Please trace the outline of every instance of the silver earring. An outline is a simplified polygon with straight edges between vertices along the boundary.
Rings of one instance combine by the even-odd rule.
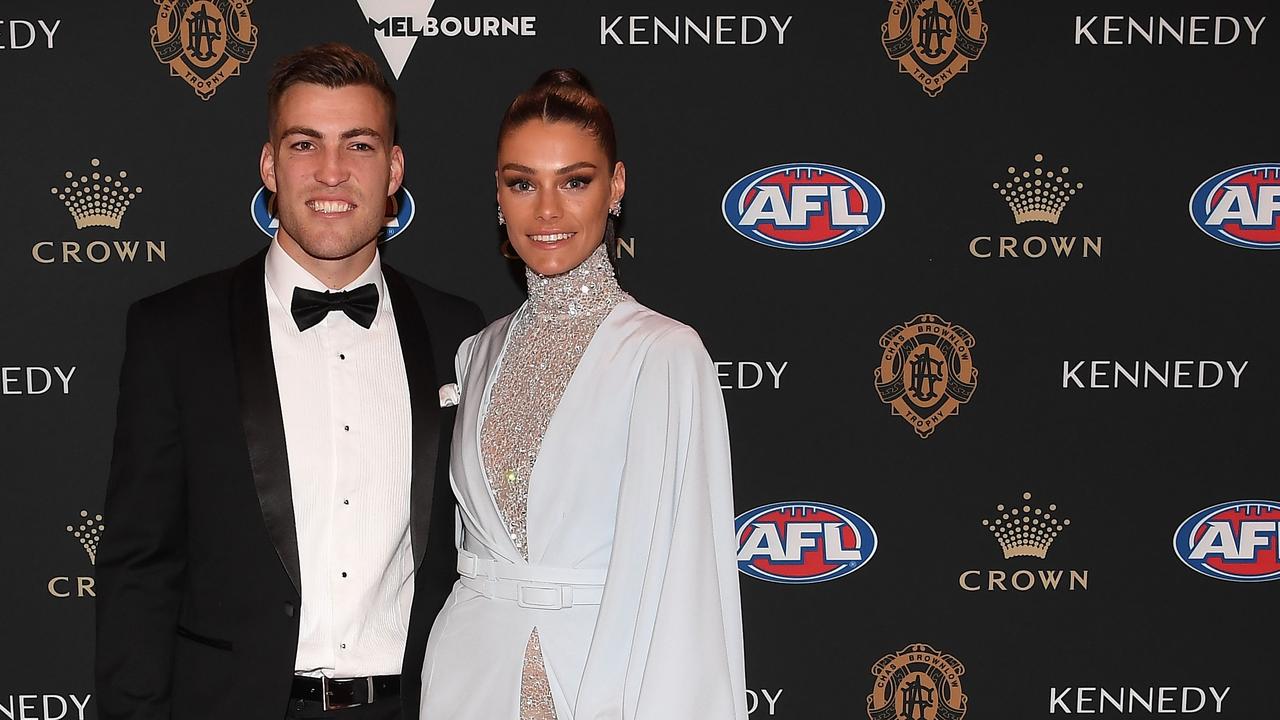
[[[620,216],[622,209],[620,200],[613,202],[609,209],[609,214],[613,215],[615,218]]]
[[[500,227],[506,224],[505,216],[504,215],[500,204],[497,209],[497,222]]]

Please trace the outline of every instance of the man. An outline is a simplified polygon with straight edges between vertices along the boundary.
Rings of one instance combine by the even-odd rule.
[[[452,356],[461,340],[479,329],[483,321],[476,306],[411,280],[380,262],[377,242],[390,196],[400,187],[404,166],[401,148],[395,145],[395,95],[373,59],[344,45],[321,45],[281,60],[268,90],[269,136],[259,161],[263,182],[274,194],[280,229],[269,247],[237,267],[196,279],[135,304],[130,310],[106,513],[113,525],[100,546],[97,567],[97,689],[101,719],[417,718],[422,657],[430,627],[456,576],[447,456],[454,412],[439,406],[454,375]]]

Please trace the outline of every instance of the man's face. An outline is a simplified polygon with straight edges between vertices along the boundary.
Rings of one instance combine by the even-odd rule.
[[[393,131],[386,101],[372,86],[354,85],[334,89],[301,82],[288,88],[280,98],[271,139],[264,147],[259,165],[264,185],[275,194],[279,230],[276,237],[287,251],[299,247],[306,255],[321,260],[342,260],[371,245],[383,224],[387,197],[397,191],[403,178],[403,157],[400,147],[393,145]]]

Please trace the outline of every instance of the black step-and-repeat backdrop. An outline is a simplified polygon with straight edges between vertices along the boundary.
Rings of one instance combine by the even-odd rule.
[[[623,284],[642,302],[697,327],[718,364],[732,428],[751,718],[951,720],[1081,715],[1275,718],[1280,564],[1280,491],[1273,454],[1280,371],[1274,274],[1280,254],[1280,149],[1274,119],[1280,24],[1266,0],[860,0],[856,2],[462,2],[458,0],[154,0],[59,2],[8,0],[0,9],[5,303],[0,346],[4,521],[0,526],[0,720],[95,718],[91,670],[95,547],[113,523],[101,513],[127,304],[262,248],[274,227],[257,173],[267,78],[275,58],[317,41],[343,40],[378,57],[398,88],[408,180],[384,252],[403,271],[479,302],[492,320],[512,310],[523,296],[498,248],[492,165],[497,123],[508,101],[549,66],[582,68],[613,111],[629,176],[619,260]]]

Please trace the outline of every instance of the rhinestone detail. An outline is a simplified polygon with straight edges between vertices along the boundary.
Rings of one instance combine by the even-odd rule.
[[[525,651],[521,679],[520,720],[556,720],[555,706],[544,664],[537,627],[534,628],[528,640]]]
[[[510,537],[523,558],[528,559],[527,508],[530,477],[551,418],[591,338],[612,308],[630,297],[619,287],[603,244],[578,266],[561,275],[543,276],[526,269],[529,300],[511,332],[480,431],[481,452],[492,493]],[[520,720],[553,720],[556,716],[536,627],[527,642],[522,673]]]

